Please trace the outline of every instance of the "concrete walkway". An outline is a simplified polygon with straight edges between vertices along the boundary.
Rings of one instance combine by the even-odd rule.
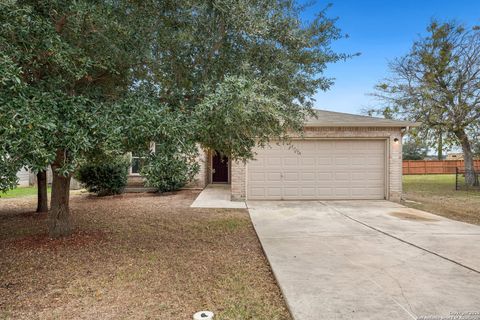
[[[295,320],[330,319],[417,319],[423,316],[437,319],[441,316],[453,318],[454,312],[480,312],[480,227],[450,220],[421,211],[406,208],[400,205],[386,201],[284,202],[248,202],[249,212],[264,249]],[[475,317],[457,319],[480,319],[480,313]]]
[[[238,208],[245,209],[246,205],[244,201],[231,201],[231,193],[230,188],[232,187],[228,184],[210,184],[201,192],[192,204],[191,207],[204,208]]]

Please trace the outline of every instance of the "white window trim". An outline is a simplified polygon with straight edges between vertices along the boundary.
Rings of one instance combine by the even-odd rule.
[[[132,152],[128,152],[129,160],[130,158],[129,175],[132,176],[138,176],[142,175],[140,173],[136,173],[132,172],[132,162],[133,158],[143,158],[141,157],[134,157]],[[155,142],[151,141],[153,142],[150,142],[149,149],[151,152],[155,152]]]

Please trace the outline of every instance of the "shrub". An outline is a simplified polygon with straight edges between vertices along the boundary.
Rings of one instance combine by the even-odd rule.
[[[103,160],[100,162],[96,162],[88,163],[80,167],[76,174],[76,179],[80,181],[86,188],[89,192],[93,192],[100,196],[104,196],[122,193],[127,183],[129,163],[124,157],[118,157],[108,160]]]
[[[149,155],[148,160],[141,173],[146,179],[146,186],[155,188],[160,192],[165,192],[177,190],[185,186],[188,182],[192,181],[195,175],[199,171],[199,166],[196,160],[197,150],[195,145],[187,146],[183,144],[181,153],[177,148],[172,148],[172,145],[166,144],[156,144],[156,152]]]

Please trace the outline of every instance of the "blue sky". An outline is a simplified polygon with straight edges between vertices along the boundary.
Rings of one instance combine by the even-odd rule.
[[[348,34],[349,38],[339,40],[333,44],[334,51],[350,53],[361,52],[360,56],[347,61],[329,65],[325,74],[330,77],[336,78],[334,86],[328,92],[319,92],[315,97],[316,101],[315,108],[351,113],[360,113],[362,108],[377,104],[375,99],[366,95],[373,91],[373,86],[388,75],[388,62],[407,53],[413,43],[421,34],[425,34],[426,27],[433,18],[444,20],[454,19],[469,25],[480,25],[480,0],[378,0],[342,0],[318,1],[305,12],[304,18],[308,19],[315,12],[319,11],[329,3],[334,5],[328,10],[328,17],[339,17],[337,25],[343,32]]]

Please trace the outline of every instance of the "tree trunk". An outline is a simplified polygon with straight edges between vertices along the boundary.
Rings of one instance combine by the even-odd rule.
[[[442,132],[439,132],[438,141],[437,152],[437,156],[438,160],[443,160],[443,136]]]
[[[57,150],[55,161],[52,165],[52,173],[53,177],[52,186],[51,207],[48,216],[49,235],[53,238],[56,238],[70,235],[72,231],[72,227],[69,210],[69,196],[71,175],[65,176],[59,174],[57,169],[64,164],[65,155],[63,150]]]
[[[48,205],[47,184],[47,175],[45,170],[37,172],[37,186],[38,190],[37,197],[37,208],[36,212],[39,213],[47,212],[48,210]]]
[[[460,130],[455,133],[461,144],[464,158],[465,177],[465,181],[468,186],[473,186],[478,185],[478,180],[475,173],[474,168],[474,160],[473,153],[471,149],[471,145],[467,135],[464,130]]]

